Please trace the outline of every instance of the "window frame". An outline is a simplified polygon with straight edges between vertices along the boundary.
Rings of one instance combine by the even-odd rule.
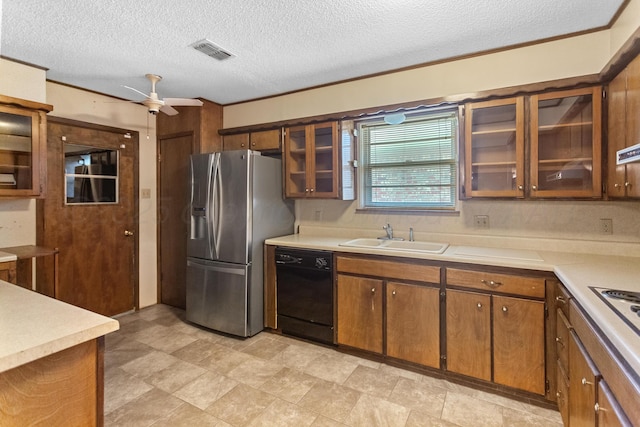
[[[460,147],[462,135],[461,131],[462,113],[458,104],[448,104],[443,106],[425,107],[424,106],[410,110],[399,110],[369,117],[354,121],[356,138],[358,171],[357,175],[358,185],[358,211],[378,211],[403,213],[408,212],[433,212],[443,214],[458,214],[460,170]],[[414,121],[419,121],[421,117],[446,115],[450,114],[454,116],[453,136],[451,146],[453,153],[450,163],[453,167],[451,173],[452,205],[443,205],[425,204],[418,206],[411,204],[390,204],[386,206],[368,203],[369,195],[367,175],[368,164],[367,148],[364,142],[363,126],[385,123],[385,116],[396,116],[403,113],[406,118],[402,123]],[[427,164],[437,164],[442,162],[434,161]],[[386,123],[389,127],[395,125]]]

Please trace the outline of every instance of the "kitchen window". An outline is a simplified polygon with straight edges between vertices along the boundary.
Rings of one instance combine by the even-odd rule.
[[[457,183],[458,109],[434,110],[424,110],[408,114],[398,113],[363,121],[358,124],[360,171],[360,209],[379,208],[404,210],[423,209],[451,210],[455,209]]]

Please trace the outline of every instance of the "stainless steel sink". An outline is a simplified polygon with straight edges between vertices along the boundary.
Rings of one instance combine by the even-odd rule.
[[[358,238],[339,244],[341,246],[367,248],[372,249],[391,250],[413,252],[439,254],[443,253],[448,248],[449,244],[447,243],[442,243],[415,241],[391,240],[369,238]]]

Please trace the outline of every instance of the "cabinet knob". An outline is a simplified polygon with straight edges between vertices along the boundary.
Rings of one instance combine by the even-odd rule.
[[[560,296],[556,296],[556,301],[563,304],[566,304],[566,299],[565,301],[564,297]]]
[[[311,187],[310,192],[314,192],[314,188],[312,188]]]
[[[630,187],[632,186],[631,182],[625,182],[625,187]]]
[[[523,191],[524,189],[523,185],[518,185],[518,189],[519,191]]]
[[[532,190],[537,191],[537,189],[538,189],[536,185],[533,185],[532,188]]]
[[[507,312],[508,310],[509,309],[505,306],[503,306],[502,309],[503,312]]]
[[[124,233],[125,236],[130,237],[134,235],[134,232],[127,230],[125,230]]]
[[[482,304],[481,303],[477,303],[477,308],[480,308],[478,309],[482,308]]]
[[[561,338],[560,337],[556,337],[555,339],[556,343],[557,343],[563,347],[564,347],[564,343],[563,343]]]
[[[588,381],[587,380],[587,379],[583,377],[581,381],[581,384],[584,386],[589,385],[593,385],[593,383]]]
[[[371,291],[372,294],[375,294],[376,289],[374,288],[372,288]]]
[[[254,142],[253,141],[251,145],[254,146],[257,144]]]
[[[244,147],[246,145],[243,143],[241,143],[241,147]]]
[[[393,290],[392,293],[393,296],[397,295],[396,294],[396,290]]]
[[[614,186],[614,188],[619,189],[621,188],[621,185],[617,183],[615,183]]]
[[[310,190],[309,188],[306,188],[305,191],[306,192],[308,193]]]

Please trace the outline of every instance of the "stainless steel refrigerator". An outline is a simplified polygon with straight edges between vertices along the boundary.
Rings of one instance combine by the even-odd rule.
[[[248,150],[191,155],[190,234],[188,238],[186,302],[186,319],[208,328],[243,337],[255,335],[263,329],[263,245],[266,238],[292,234],[294,217],[292,202],[283,200],[281,160]]]

